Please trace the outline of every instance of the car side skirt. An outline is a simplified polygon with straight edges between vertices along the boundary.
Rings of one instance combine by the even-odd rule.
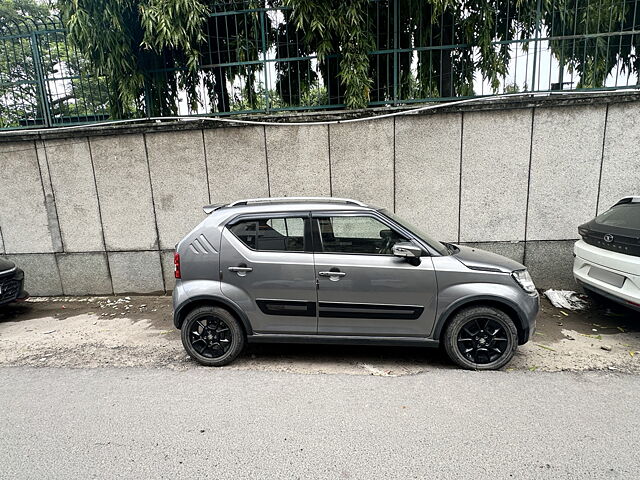
[[[259,334],[255,333],[252,335],[248,335],[246,340],[250,343],[289,343],[312,344],[329,344],[352,345],[393,346],[404,346],[427,347],[437,348],[440,343],[436,340],[413,337],[382,337],[360,336],[313,335],[266,334]]]

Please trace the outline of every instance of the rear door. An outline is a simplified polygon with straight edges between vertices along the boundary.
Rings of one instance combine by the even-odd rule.
[[[436,279],[431,257],[422,256],[419,265],[412,265],[405,259],[393,256],[391,249],[394,243],[409,240],[408,235],[402,234],[381,216],[360,212],[354,213],[313,214],[316,274],[318,283],[318,334],[378,336],[426,336],[431,331],[435,317],[437,293]]]
[[[222,233],[220,263],[223,294],[236,303],[246,312],[256,333],[316,334],[317,330],[316,303],[317,299],[309,217],[302,213],[293,215],[281,214],[241,217],[226,225]]]

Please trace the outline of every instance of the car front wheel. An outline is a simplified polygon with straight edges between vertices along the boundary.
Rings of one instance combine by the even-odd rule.
[[[463,368],[477,370],[493,370],[501,368],[509,362],[514,355],[518,344],[518,335],[516,327],[512,319],[504,312],[496,308],[488,306],[475,306],[460,311],[455,316],[447,328],[443,339],[446,352],[451,360]]]
[[[223,366],[233,361],[244,348],[244,333],[237,319],[229,312],[223,308],[211,306],[201,306],[188,313],[181,328],[181,336],[184,347],[191,357],[200,363],[207,366]]]

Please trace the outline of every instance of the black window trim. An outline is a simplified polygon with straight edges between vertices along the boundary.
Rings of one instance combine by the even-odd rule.
[[[235,216],[224,223],[223,228],[228,230],[231,235],[239,241],[244,247],[253,252],[260,253],[279,253],[302,254],[308,254],[313,253],[313,239],[311,233],[311,212],[305,211],[290,212],[276,212],[246,213]],[[256,249],[251,247],[246,244],[233,233],[230,228],[242,222],[255,220],[266,219],[293,218],[299,218],[303,219],[303,244],[304,250],[276,250]]]
[[[405,228],[397,224],[387,217],[376,210],[365,211],[359,210],[320,210],[311,212],[310,211],[311,229],[313,240],[313,249],[314,253],[331,255],[351,255],[366,256],[393,257],[393,254],[364,253],[350,252],[326,252],[322,250],[322,241],[317,222],[318,218],[334,217],[339,216],[366,216],[374,218],[397,233],[399,233],[422,248],[424,256],[432,256],[431,248],[426,248],[425,243]],[[315,248],[317,243],[319,248]]]

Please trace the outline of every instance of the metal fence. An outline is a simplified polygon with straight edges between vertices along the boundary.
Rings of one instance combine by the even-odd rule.
[[[370,106],[397,105],[512,93],[563,90],[638,88],[640,33],[640,0],[573,0],[489,1],[476,12],[463,1],[440,13],[426,0],[370,0],[366,15],[374,47],[369,54],[369,72],[372,84],[368,93]],[[275,1],[223,1],[214,2],[206,23],[195,90],[198,102],[190,103],[182,85],[186,70],[169,62],[148,73],[149,85],[141,95],[141,106],[133,116],[224,115],[304,110],[340,109],[345,106],[345,91],[340,79],[340,50],[319,60],[314,46],[303,40],[303,35],[290,20],[292,11]],[[0,129],[8,129],[90,123],[110,118],[108,80],[94,75],[92,69],[71,44],[59,19],[47,21],[25,22],[0,27]],[[481,47],[473,35],[489,35],[489,48]],[[475,32],[480,22],[490,26],[490,31]]]

